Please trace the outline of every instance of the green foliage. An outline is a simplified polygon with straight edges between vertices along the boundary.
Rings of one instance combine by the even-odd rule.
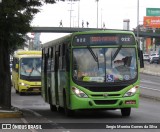
[[[42,5],[47,3],[52,4],[56,2],[56,0],[3,0],[0,4],[0,46],[1,44],[0,51],[0,68],[1,66],[0,75],[0,108],[5,109],[5,108],[10,109],[11,107],[11,86],[10,69],[9,65],[10,61],[10,57],[9,54],[13,52],[18,46],[22,46],[24,44],[25,40],[25,35],[32,30],[30,26],[31,22],[33,19],[35,14],[36,14],[40,11],[39,7],[43,6]]]
[[[40,10],[39,6],[40,7],[44,4],[46,3],[53,4],[59,0],[4,0],[0,4],[0,30],[1,28],[0,35],[0,39],[1,45],[5,40],[5,44],[8,48],[9,46],[9,51],[10,53],[14,51],[19,46],[23,45],[25,41],[25,37],[26,33],[31,32],[31,30],[32,30],[30,25],[32,20],[33,20],[35,14],[37,14]],[[64,1],[66,0],[61,0],[59,1]]]
[[[1,66],[0,75],[0,108],[11,108],[11,82],[9,65],[10,59],[9,53],[13,51],[19,46],[23,45],[25,41],[25,35],[32,30],[30,25],[32,20],[33,20],[35,14],[36,14],[40,11],[39,7],[43,6],[42,5],[47,3],[52,4],[59,1],[66,1],[64,0],[3,0],[0,4],[0,46],[1,44],[0,51],[0,68]]]
[[[0,5],[0,27],[1,31],[0,38],[1,43],[3,42],[7,42],[3,45],[7,45],[5,46],[9,47],[9,52],[13,51],[14,50],[19,46],[23,44],[25,40],[24,37],[26,33],[31,31],[31,29],[30,24],[32,20],[34,15],[39,12],[39,11],[38,7],[42,6],[42,3],[40,1],[34,0],[3,0],[1,4]]]

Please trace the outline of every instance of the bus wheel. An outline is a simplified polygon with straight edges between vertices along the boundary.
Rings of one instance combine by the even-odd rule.
[[[14,90],[16,91],[16,94],[20,93],[17,91],[19,90]]]
[[[13,86],[15,90],[16,94],[20,93],[19,92],[15,87],[15,83]]]
[[[64,108],[59,106],[58,108],[58,112],[64,112]]]
[[[124,117],[130,116],[131,112],[131,108],[122,108],[121,111],[122,116],[126,116]]]
[[[57,111],[57,109],[56,105],[54,105],[50,104],[50,109],[52,112]]]
[[[49,92],[48,96],[49,94],[49,99],[50,109],[52,112],[57,111],[57,109],[56,105],[53,105],[52,102],[52,96],[49,88],[48,91],[49,89],[48,94]]]
[[[63,97],[65,98],[63,98],[64,102],[64,111],[66,116],[73,116],[75,112],[74,110],[71,110],[67,108],[67,101],[65,93]]]
[[[23,92],[19,92],[20,96],[23,96],[25,94]]]

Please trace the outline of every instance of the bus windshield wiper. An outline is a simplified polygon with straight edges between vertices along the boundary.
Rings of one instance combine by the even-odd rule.
[[[97,61],[98,70],[99,68],[99,62],[98,55],[96,55],[90,46],[87,46],[87,48],[90,52],[95,61],[96,63]]]
[[[41,72],[36,68],[38,67],[34,68],[36,67],[32,67],[32,69],[29,75],[29,77],[30,77],[33,71],[34,70],[40,73],[41,75]]]
[[[122,45],[119,45],[118,49],[116,51],[112,57],[111,56],[111,61],[113,61],[115,59],[122,47]]]
[[[35,68],[33,66],[32,69],[29,75],[29,77],[30,77],[32,73]]]

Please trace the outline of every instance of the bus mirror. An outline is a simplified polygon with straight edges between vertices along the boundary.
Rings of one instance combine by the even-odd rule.
[[[16,63],[16,69],[20,68],[19,67],[18,63],[17,65]]]
[[[143,54],[142,50],[139,50],[139,54],[140,64],[140,68],[144,68],[144,65]]]

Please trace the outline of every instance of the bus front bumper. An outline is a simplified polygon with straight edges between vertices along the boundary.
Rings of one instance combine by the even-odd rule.
[[[28,87],[24,86],[19,86],[19,92],[22,93],[40,93],[41,91],[41,86]]]
[[[75,95],[71,95],[70,101],[71,101],[70,109],[74,110],[83,109],[112,109],[129,108],[138,108],[139,104],[139,95],[138,93],[133,96],[129,97],[125,97],[111,98],[112,97],[104,98],[97,99],[87,98],[82,98],[78,97]]]

